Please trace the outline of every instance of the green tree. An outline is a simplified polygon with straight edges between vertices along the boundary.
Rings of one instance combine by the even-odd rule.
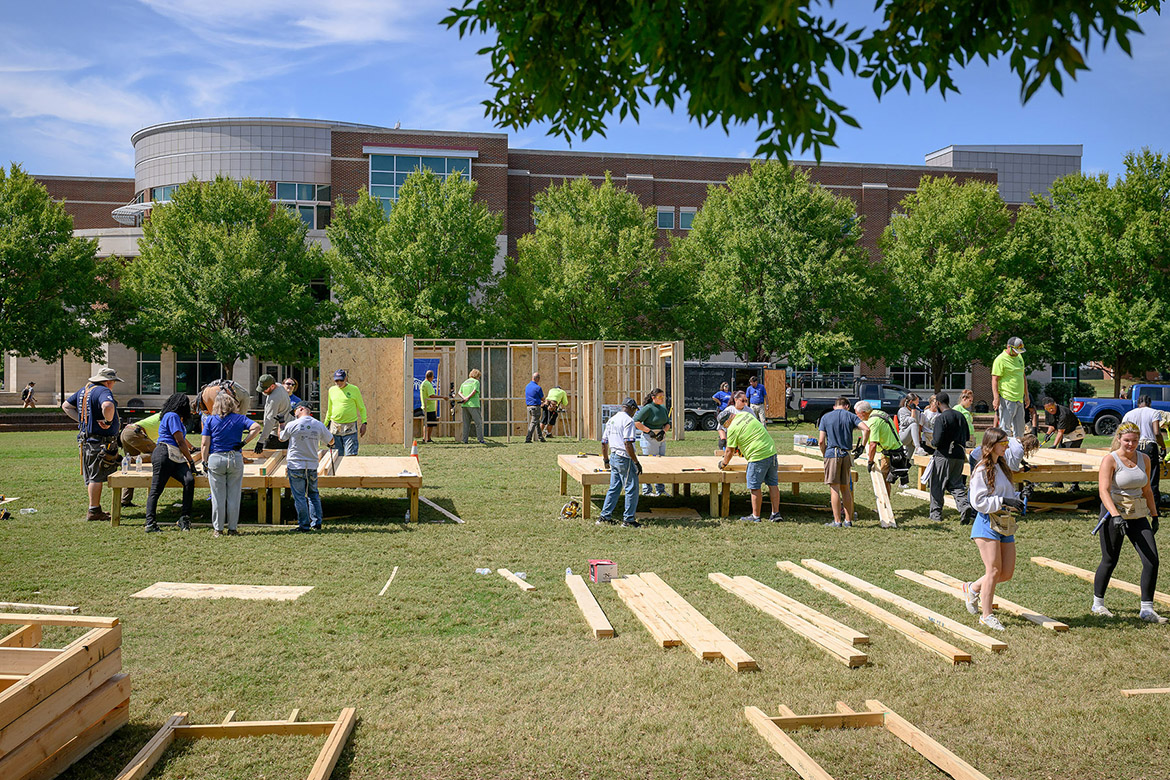
[[[917,191],[903,199],[879,241],[894,300],[893,314],[886,327],[888,343],[913,362],[922,360],[930,367],[935,391],[941,390],[947,373],[966,370],[973,361],[989,362],[1009,337],[1026,326],[1030,312],[1037,311],[1039,294],[1018,267],[1012,267],[1007,245],[1012,216],[993,185],[971,181],[960,186],[952,177],[924,177],[919,183]]]
[[[387,216],[379,202],[363,190],[352,207],[339,204],[327,233],[333,249],[327,254],[336,293],[351,324],[361,333],[372,336],[412,334],[419,337],[466,336],[481,332],[484,323],[481,304],[497,282],[492,266],[498,251],[496,240],[502,229],[502,218],[474,199],[477,184],[454,175],[442,181],[432,171],[413,172],[400,189],[398,199]]]
[[[851,200],[835,197],[825,188],[811,186],[807,172],[778,162],[755,163],[747,173],[729,178],[727,186],[710,186],[704,208],[697,214],[689,237],[675,243],[674,251],[700,271],[698,282],[700,298],[708,315],[704,352],[731,350],[745,360],[766,361],[774,355],[788,355],[795,359],[838,363],[878,349],[877,328],[882,290],[877,269],[859,243],[862,229]]]
[[[535,231],[518,239],[518,260],[508,260],[496,304],[498,328],[509,336],[554,339],[618,339],[686,338],[693,313],[692,279],[684,262],[665,256],[657,244],[656,210],[642,207],[635,195],[614,185],[608,172],[599,187],[584,177],[548,188],[534,197]]]
[[[0,337],[0,355],[11,352],[52,363],[71,351],[91,360],[100,359],[116,267],[113,263],[100,263],[96,257],[96,241],[73,237],[73,220],[61,204],[53,202],[45,188],[15,163],[7,171],[0,166]]]
[[[479,53],[491,57],[487,83],[495,92],[485,103],[487,115],[501,127],[517,129],[548,121],[550,133],[569,139],[604,134],[609,117],[637,119],[643,105],[684,106],[688,116],[703,125],[759,124],[758,153],[783,157],[797,148],[812,149],[819,161],[823,145],[833,146],[838,123],[858,124],[831,95],[831,76],[868,79],[879,98],[896,88],[937,87],[941,96],[958,91],[953,72],[978,59],[985,62],[1002,57],[1019,78],[1024,102],[1045,82],[1061,93],[1064,75],[1072,78],[1085,69],[1089,47],[1098,39],[1130,51],[1130,36],[1142,32],[1134,17],[1144,10],[1160,11],[1160,0],[1019,0],[1009,3],[902,0],[875,0],[881,19],[870,30],[832,15],[833,2],[735,2],[704,0],[664,3],[647,0],[563,0],[551,4],[512,0],[466,0],[441,23],[463,35],[495,33],[495,39]]]
[[[155,206],[145,224],[139,244],[141,255],[126,264],[122,289],[127,316],[118,338],[132,348],[169,347],[179,351],[213,350],[230,379],[234,362],[254,354],[281,363],[314,364],[318,339],[334,316],[333,305],[314,296],[310,283],[325,277],[326,268],[320,248],[306,243],[306,227],[298,217],[285,208],[273,206],[267,185],[250,180],[239,182],[219,176],[211,183],[192,180],[176,189],[169,204]]]
[[[1058,180],[1051,189],[1052,203],[1038,205],[1050,223],[1054,263],[1063,280],[1074,289],[1079,305],[1069,307],[1062,324],[1068,341],[1082,344],[1087,357],[1100,358],[1114,370],[1114,394],[1118,395],[1123,376],[1165,367],[1170,356],[1170,159],[1146,149],[1124,157],[1125,174],[1110,185],[1108,173],[1092,176],[1073,175]]]

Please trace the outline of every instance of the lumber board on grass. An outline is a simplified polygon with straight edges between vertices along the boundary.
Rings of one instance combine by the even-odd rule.
[[[835,702],[835,711],[841,713],[847,714],[851,714],[855,712],[851,707],[844,702],[840,701]]]
[[[356,723],[356,708],[344,708],[341,712],[331,731],[308,776],[307,780],[327,780],[332,773],[351,734]]]
[[[43,634],[40,624],[23,625],[0,639],[0,647],[35,647],[39,645]]]
[[[92,692],[112,679],[121,669],[121,649],[107,656],[61,687],[31,709],[23,713],[9,725],[0,730],[0,757],[14,749],[62,716]]]
[[[644,598],[640,589],[634,585],[630,577],[611,580],[611,585],[625,604],[634,614],[649,632],[658,644],[664,648],[682,645],[682,641],[677,632],[658,615],[649,605]]]
[[[789,561],[777,561],[777,567],[821,590],[876,620],[886,624],[907,639],[955,664],[972,662],[971,655],[929,632],[829,581]]]
[[[430,507],[434,509],[455,522],[459,524],[464,524],[464,520],[443,508],[434,502],[420,495],[418,499]]]
[[[906,569],[895,569],[895,575],[934,590],[957,598],[965,603],[965,597],[962,590],[965,582],[955,579],[953,584],[946,582]],[[993,603],[993,608],[1000,608],[998,595]]]
[[[47,726],[0,758],[0,778],[21,778],[58,751],[67,746],[69,742],[130,697],[130,680],[128,675],[119,674],[105,682]]]
[[[854,650],[853,646],[842,641],[838,638],[778,605],[769,601],[745,584],[737,582],[721,573],[709,573],[709,579],[763,612],[772,616],[782,623],[786,628],[818,645],[835,658],[851,668],[865,665],[869,660],[864,652]]]
[[[5,728],[27,711],[108,655],[119,649],[121,644],[121,625],[110,628],[93,629],[64,647],[58,656],[0,694],[0,728]]]
[[[805,715],[783,715],[771,718],[772,722],[778,727],[786,731],[793,731],[805,728],[821,730],[868,728],[884,725],[885,711],[867,711],[865,712],[834,713]]]
[[[886,491],[886,481],[879,469],[874,469],[870,474],[872,486],[875,494],[875,501],[879,517],[879,523],[882,528],[896,528],[897,526],[889,496]]]
[[[166,720],[158,732],[141,748],[139,752],[121,771],[114,780],[142,780],[146,777],[161,758],[166,749],[172,744],[175,738],[174,728],[187,723],[187,712],[178,712]]]
[[[594,634],[595,638],[606,638],[614,636],[614,630],[604,612],[581,575],[566,575],[566,583],[574,597],[578,606]]]
[[[23,780],[52,780],[82,758],[90,753],[116,731],[129,722],[129,700],[127,699],[109,712],[99,721],[83,731],[52,755],[36,766]]]
[[[1094,582],[1095,574],[1090,571],[1043,556],[1032,556],[1031,561],[1037,564],[1065,574],[1075,576],[1090,583]],[[1141,595],[1140,587],[1132,583],[1114,578],[1110,579],[1108,586],[1134,595]],[[1170,594],[1155,590],[1154,601],[1170,606]]]
[[[80,608],[75,606],[40,604],[36,603],[6,602],[0,602],[0,610],[6,609],[35,610],[43,612],[66,614],[75,614],[79,612]]]
[[[651,583],[651,573],[642,573],[629,578],[634,580],[634,586],[639,588],[648,606],[656,612],[664,622],[671,626],[687,648],[701,660],[713,660],[720,656],[716,643],[717,638],[707,629],[695,620],[694,610],[680,605],[681,598],[676,593],[672,599],[666,592],[675,593],[668,585],[663,591]]]
[[[190,724],[174,725],[173,730],[176,738],[225,739],[261,736],[323,736],[329,734],[335,725],[335,721],[307,721],[269,720],[267,721],[233,721],[228,723],[210,724]]]
[[[737,582],[745,582],[751,584],[759,593],[780,606],[836,637],[847,644],[857,646],[870,644],[870,637],[796,600],[749,577],[740,575],[732,579]]]
[[[698,628],[697,645],[702,648],[713,647],[716,654],[724,660],[726,664],[738,672],[758,669],[758,663],[700,612],[653,572],[646,572],[641,575],[644,582],[661,597],[687,616],[688,622]],[[688,637],[684,634],[682,638],[686,642]]]
[[[895,605],[909,613],[959,637],[975,643],[992,652],[1002,652],[1007,649],[1006,643],[975,630],[966,625],[896,594],[815,559],[807,558],[801,561],[802,565],[814,571],[848,585],[861,592]]]
[[[995,607],[1028,620],[1047,629],[1058,632],[1064,632],[1069,630],[1069,625],[1028,609],[1016,603],[1003,598],[997,595],[994,602]],[[926,570],[924,574],[927,580],[932,580],[950,589],[962,599],[962,588],[963,582],[938,570]]]
[[[497,573],[506,579],[520,587],[524,592],[535,590],[536,586],[532,585],[524,580],[518,577],[512,572],[505,568],[497,568]]]
[[[747,706],[744,711],[746,717],[773,749],[805,780],[834,780],[831,776],[795,742],[795,740],[778,727],[762,710],[753,706]]]
[[[900,494],[921,500],[930,501],[930,496],[929,492],[915,488],[904,488],[898,493]],[[957,511],[957,504],[954,499],[950,494],[944,494],[944,506],[953,509]]]
[[[51,614],[0,613],[0,624],[38,624],[44,626],[59,626],[89,628],[111,628],[119,624],[119,619],[111,617],[57,615]]]
[[[268,600],[293,601],[312,590],[314,586],[278,586],[235,584],[157,582],[152,585],[131,595],[135,598],[171,598],[204,599],[234,598],[249,600]]]
[[[61,654],[62,650],[34,647],[0,647],[0,673],[7,674],[28,675],[35,671]]]
[[[936,766],[957,780],[990,780],[986,776],[921,730],[910,723],[877,700],[866,700],[865,705],[868,709],[885,711],[885,728]]]
[[[1145,688],[1143,689],[1123,689],[1119,692],[1125,697],[1129,697],[1141,695],[1163,695],[1170,694],[1170,688]]]

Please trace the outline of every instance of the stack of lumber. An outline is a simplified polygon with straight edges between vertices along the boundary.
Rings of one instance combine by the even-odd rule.
[[[621,598],[661,646],[668,647],[684,644],[698,657],[704,660],[722,659],[737,672],[758,669],[757,663],[704,616],[654,573],[646,572],[610,581]]]
[[[63,615],[0,614],[0,624],[20,626],[0,640],[0,778],[7,780],[48,780],[57,776],[129,721],[130,678],[121,672],[121,628],[116,618]],[[88,632],[60,649],[40,648],[44,625],[88,628]]]

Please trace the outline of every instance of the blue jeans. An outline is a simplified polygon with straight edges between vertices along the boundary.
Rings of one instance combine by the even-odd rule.
[[[288,469],[288,476],[292,495],[297,515],[298,525],[302,531],[312,528],[320,528],[323,520],[323,512],[317,482],[318,473],[316,469]]]
[[[623,454],[611,453],[610,461],[611,473],[611,481],[605,497],[601,513],[601,519],[612,519],[613,513],[616,508],[619,495],[625,493],[625,509],[622,521],[629,522],[635,520],[638,501],[638,476],[635,462]]]
[[[236,530],[239,516],[244,468],[242,453],[236,449],[232,451],[210,453],[206,466],[211,495],[213,528],[217,531]]]
[[[642,454],[645,456],[665,456],[665,442],[657,440],[646,433],[642,433],[640,438]],[[653,487],[659,492],[665,492],[665,484],[657,484]],[[648,495],[650,492],[650,485],[646,485],[643,492]]]
[[[357,455],[359,446],[359,435],[356,431],[351,434],[335,434],[335,447],[340,455]]]

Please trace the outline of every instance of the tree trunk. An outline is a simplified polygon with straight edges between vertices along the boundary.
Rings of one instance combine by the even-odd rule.
[[[932,377],[935,395],[939,393],[943,390],[943,378],[945,374],[945,364],[941,359],[935,358],[931,360],[932,373]]]
[[[1113,370],[1114,372],[1114,398],[1120,398],[1120,390],[1123,372],[1122,371],[1121,360],[1119,355],[1115,355]]]
[[[230,381],[233,377],[234,361],[231,363],[221,363],[221,367],[223,371],[224,378]]]

